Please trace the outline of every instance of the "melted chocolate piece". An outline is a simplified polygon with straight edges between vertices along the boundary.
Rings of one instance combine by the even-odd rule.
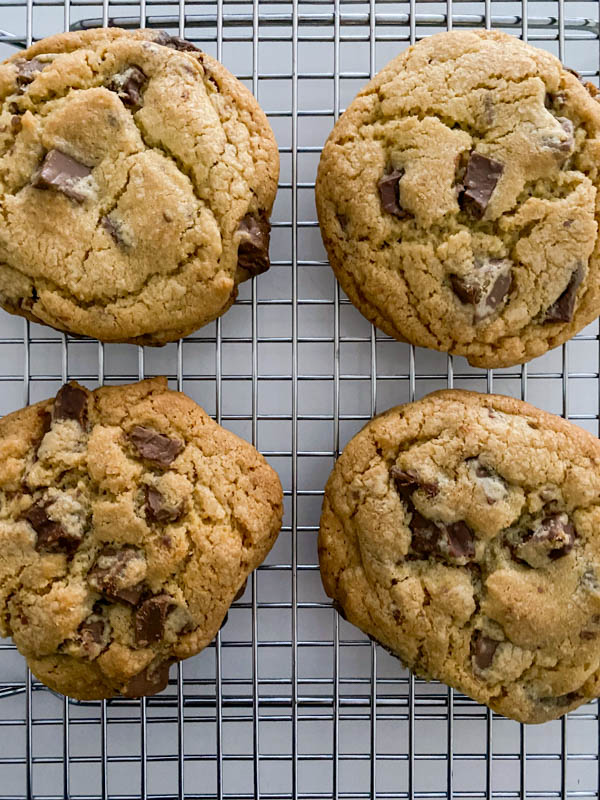
[[[145,647],[152,643],[156,643],[162,638],[165,620],[168,613],[173,606],[172,598],[165,594],[147,598],[138,608],[135,615],[135,634],[136,644],[142,647]]]
[[[475,665],[479,670],[484,670],[490,667],[492,663],[498,646],[500,642],[492,639],[477,631],[472,642],[472,654]]]
[[[576,530],[565,513],[557,513],[546,517],[531,531],[525,534],[521,543],[516,546],[514,550],[515,556],[534,568],[546,566],[549,560],[553,561],[568,555],[573,548],[576,537]]]
[[[408,213],[401,208],[399,197],[399,183],[404,174],[404,170],[393,169],[392,171],[383,175],[377,183],[383,210],[399,218],[405,218]]]
[[[36,58],[30,60],[20,59],[14,63],[18,70],[17,79],[17,84],[21,87],[28,85],[35,79],[36,75],[44,69],[47,64]]]
[[[61,552],[71,556],[76,550],[81,542],[81,537],[69,532],[59,523],[52,520],[48,517],[46,509],[50,503],[44,500],[38,500],[23,516],[34,529],[37,535],[35,549],[39,552]]]
[[[86,429],[88,414],[88,397],[85,391],[70,382],[69,384],[63,385],[57,394],[54,403],[52,411],[52,421],[71,420],[77,421],[82,428]]]
[[[403,470],[396,466],[392,466],[390,470],[390,475],[394,481],[398,492],[405,500],[409,501],[413,492],[419,489],[423,490],[431,499],[439,493],[439,486],[435,483],[421,482],[416,472],[409,470]]]
[[[441,531],[436,523],[423,517],[418,511],[413,510],[410,526],[412,533],[411,547],[413,551],[419,555],[426,557],[430,555],[439,553],[439,547]]]
[[[184,448],[184,444],[180,441],[159,433],[149,427],[141,426],[135,426],[129,433],[128,438],[137,451],[140,457],[158,466],[163,467],[169,466]]]
[[[95,659],[105,648],[108,642],[107,629],[107,625],[106,621],[96,615],[92,615],[79,626],[78,633],[81,647],[89,659]]]
[[[450,275],[450,281],[454,292],[462,302],[474,306],[474,322],[479,322],[494,313],[500,306],[504,305],[512,286],[512,260],[491,258],[482,260],[476,260],[473,271],[464,276]]]
[[[101,218],[101,223],[103,227],[112,238],[116,244],[122,247],[126,247],[126,243],[122,237],[120,225],[116,221],[115,219],[108,215],[106,215]]]
[[[543,323],[563,322],[567,322],[571,321],[574,313],[577,291],[584,278],[584,268],[579,261],[566,288],[553,304],[548,308],[542,320]]]
[[[444,526],[447,534],[448,544],[448,553],[451,557],[456,559],[463,558],[470,558],[474,557],[475,553],[474,537],[472,532],[463,520],[455,523],[449,524]]]
[[[472,530],[462,521],[447,524],[426,519],[417,511],[413,509],[411,521],[409,526],[413,535],[411,541],[411,551],[422,557],[432,556],[444,559],[453,560],[472,559],[475,555],[475,540]]]
[[[35,188],[45,190],[51,189],[60,192],[79,203],[85,201],[86,195],[79,187],[81,181],[90,176],[92,169],[58,150],[54,149],[47,153],[41,165],[32,176],[31,185]]]
[[[146,519],[150,522],[168,523],[177,521],[181,518],[184,508],[183,502],[180,502],[177,506],[173,507],[165,503],[165,499],[161,492],[154,487],[146,486]]]
[[[264,214],[255,215],[247,214],[241,221],[238,228],[240,235],[238,250],[238,266],[253,275],[259,275],[268,270],[270,266],[269,250],[270,234],[270,222]]]
[[[105,547],[99,554],[94,565],[88,574],[88,580],[91,587],[110,600],[124,602],[131,605],[136,605],[140,600],[143,590],[143,581],[132,585],[127,583],[127,569],[129,562],[142,557],[139,551],[134,548],[128,547],[117,549],[113,547]]]
[[[475,217],[482,217],[486,210],[498,182],[504,171],[503,164],[479,153],[473,151],[470,156],[464,178],[464,188],[460,195],[459,200],[463,208],[470,211]]]
[[[11,117],[11,132],[16,136],[22,129],[22,121],[20,116],[16,115]]]
[[[166,31],[159,31],[154,40],[158,44],[183,52],[202,52],[200,49],[190,42],[178,36],[169,35]]]
[[[151,664],[143,671],[130,679],[124,688],[120,692],[124,697],[136,698],[153,695],[165,689],[168,684],[170,662],[167,661],[156,664]]]
[[[124,105],[130,109],[135,110],[139,109],[142,105],[142,93],[147,83],[148,79],[142,69],[135,65],[131,65],[124,72],[114,76],[107,86],[108,89],[117,93]]]

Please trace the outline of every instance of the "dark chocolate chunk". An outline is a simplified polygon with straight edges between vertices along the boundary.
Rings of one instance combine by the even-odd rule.
[[[131,605],[136,605],[140,600],[143,590],[143,582],[132,583],[127,574],[131,560],[144,558],[136,548],[128,547],[118,549],[109,546],[104,548],[99,554],[92,568],[88,574],[88,580],[91,587],[108,599],[115,601],[121,601]]]
[[[163,690],[168,685],[170,661],[167,661],[156,664],[151,664],[143,671],[130,679],[124,688],[120,692],[124,697],[136,698],[153,695]]]
[[[36,74],[40,72],[45,68],[46,64],[38,59],[34,58],[29,60],[20,59],[14,63],[18,70],[17,79],[17,84],[22,87],[31,83],[35,78]]]
[[[423,517],[418,511],[413,510],[410,526],[412,532],[411,549],[419,555],[426,557],[430,555],[439,553],[439,547],[441,531],[436,523]]]
[[[108,215],[106,215],[101,218],[101,223],[103,227],[116,243],[120,246],[126,246],[121,234],[121,228],[114,218]]]
[[[23,516],[34,529],[37,535],[35,549],[39,552],[61,552],[71,556],[77,549],[81,541],[81,536],[77,535],[66,530],[61,524],[50,519],[47,513],[47,509],[50,504],[47,500],[38,500]]]
[[[533,530],[527,532],[520,543],[514,549],[514,554],[522,561],[535,568],[546,566],[551,561],[561,558],[569,554],[573,548],[576,536],[576,530],[565,513],[556,513],[548,516],[541,520]]]
[[[403,218],[407,216],[407,212],[402,209],[399,198],[399,183],[404,174],[404,170],[392,169],[392,171],[385,173],[377,183],[383,210],[399,218]]]
[[[22,121],[20,116],[16,115],[11,117],[11,131],[15,136],[22,130]]]
[[[405,500],[410,500],[412,493],[419,489],[423,490],[430,498],[435,497],[439,492],[439,487],[437,483],[421,482],[417,474],[411,470],[403,470],[396,466],[392,466],[390,470],[390,477],[394,480],[397,491]]]
[[[169,611],[173,606],[172,598],[165,594],[147,598],[138,608],[135,615],[135,636],[136,642],[140,647],[145,647],[152,643],[159,642],[163,634],[165,620]]]
[[[498,182],[504,171],[503,164],[479,153],[472,152],[469,159],[464,177],[464,188],[460,195],[460,203],[463,208],[470,211],[474,216],[482,217],[486,210]]]
[[[462,302],[474,306],[474,322],[479,322],[492,314],[504,304],[510,292],[512,284],[512,261],[506,259],[490,258],[475,260],[473,271],[463,276],[450,275],[450,281],[454,292]]]
[[[482,463],[478,457],[467,459],[467,463],[471,469],[477,483],[479,483],[486,496],[487,503],[491,505],[495,504],[498,500],[506,496],[507,492],[507,487],[506,483],[502,477],[490,467]]]
[[[104,650],[108,643],[109,637],[108,622],[97,614],[93,614],[79,626],[78,633],[79,644],[86,656],[90,659],[94,659]]]
[[[180,51],[195,52],[202,52],[200,49],[190,42],[178,36],[173,36],[164,31],[159,31],[154,40],[158,44]]]
[[[150,522],[168,523],[177,521],[181,518],[184,508],[183,502],[178,503],[176,506],[171,506],[166,502],[164,497],[160,491],[154,487],[146,486],[146,519]]]
[[[91,169],[83,164],[58,150],[54,149],[47,153],[41,165],[32,176],[31,183],[33,187],[40,189],[52,189],[60,192],[79,203],[85,201],[86,195],[80,188],[81,181],[91,175]]]
[[[238,266],[253,275],[258,275],[268,270],[270,266],[269,252],[270,232],[270,223],[266,216],[262,213],[258,215],[248,214],[240,222],[238,229],[240,236],[238,248]]]
[[[544,323],[563,322],[567,322],[571,321],[574,312],[577,292],[578,288],[582,282],[585,274],[583,264],[578,262],[566,288],[550,307],[546,311],[542,321]]]
[[[448,552],[451,557],[456,559],[463,558],[472,558],[475,554],[474,536],[471,530],[462,520],[458,522],[449,524],[444,526],[447,533],[448,547]]]
[[[495,654],[500,642],[492,639],[477,631],[472,642],[472,654],[475,665],[479,670],[484,670],[490,667],[493,661]]]
[[[133,110],[139,109],[142,104],[142,93],[147,83],[148,79],[142,69],[134,65],[130,65],[124,72],[114,76],[108,84],[107,88],[112,91],[116,92],[125,106]]]
[[[150,428],[143,426],[135,426],[127,436],[137,451],[140,457],[158,466],[164,467],[169,466],[184,448],[184,444],[178,440],[173,439]]]
[[[88,410],[88,396],[84,390],[71,383],[62,386],[56,396],[52,411],[52,421],[71,420],[76,420],[84,430],[87,424]]]

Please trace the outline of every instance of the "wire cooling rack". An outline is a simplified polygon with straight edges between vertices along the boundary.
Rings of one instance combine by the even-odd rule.
[[[556,722],[528,728],[504,719],[442,685],[415,680],[393,659],[337,616],[321,589],[316,556],[316,540],[323,484],[341,447],[374,413],[446,385],[501,392],[529,400],[598,434],[599,348],[596,323],[565,346],[521,368],[487,371],[470,368],[465,361],[394,342],[371,328],[341,294],[328,267],[317,226],[312,189],[321,147],[337,116],[363,84],[396,53],[426,34],[453,27],[499,27],[547,48],[597,83],[599,57],[598,4],[566,2],[394,3],[383,0],[314,0],[310,2],[182,2],[63,0],[0,0],[0,57],[36,39],[63,29],[112,24],[168,28],[216,56],[251,87],[268,113],[281,148],[281,183],[273,218],[272,271],[243,287],[238,302],[221,320],[181,342],[156,350],[73,339],[0,312],[0,414],[53,394],[64,379],[75,378],[92,387],[163,373],[228,427],[256,444],[282,476],[286,498],[284,527],[272,554],[252,578],[215,642],[200,655],[172,668],[169,688],[156,698],[89,703],[67,701],[34,681],[10,641],[0,641],[0,798],[499,798],[598,797],[600,785],[598,706],[595,702]]]

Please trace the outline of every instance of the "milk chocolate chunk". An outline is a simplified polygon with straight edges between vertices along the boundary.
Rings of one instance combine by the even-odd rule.
[[[140,646],[145,647],[150,644],[158,642],[162,638],[165,620],[169,611],[173,605],[172,598],[165,594],[147,598],[138,608],[135,615],[135,633],[136,643]]]
[[[258,275],[268,270],[270,265],[269,253],[270,231],[270,224],[265,215],[247,214],[241,221],[238,228],[240,235],[238,250],[238,266],[254,275]]]
[[[47,512],[48,502],[44,500],[39,500],[25,513],[24,517],[34,529],[37,535],[35,549],[39,552],[61,552],[71,556],[81,543],[81,536],[67,530],[59,523],[49,518]]]
[[[88,410],[88,398],[86,392],[71,383],[63,385],[57,394],[54,403],[52,411],[52,421],[71,420],[77,421],[84,430],[87,424]]]
[[[483,217],[498,182],[504,171],[504,167],[502,163],[476,152],[472,152],[469,159],[464,177],[464,187],[459,199],[462,207],[477,217]]]
[[[109,600],[124,602],[131,605],[136,605],[139,601],[143,591],[143,581],[132,580],[131,575],[136,573],[134,561],[141,561],[144,557],[138,550],[132,547],[126,547],[119,549],[109,546],[101,551],[88,575],[88,581],[91,587]]]
[[[404,170],[393,169],[382,176],[378,182],[378,188],[383,209],[388,213],[400,218],[404,218],[408,214],[401,208],[399,197],[399,183],[404,174]]]
[[[22,87],[31,83],[35,78],[36,74],[40,72],[45,68],[46,64],[38,59],[34,58],[29,60],[20,59],[14,63],[18,70],[17,77],[17,84]]]
[[[500,642],[492,639],[477,631],[472,642],[472,653],[475,666],[480,670],[484,670],[490,667],[493,661],[497,649]]]
[[[121,691],[121,694],[126,697],[137,698],[156,694],[168,686],[170,662],[166,661],[157,664],[151,663],[147,668],[137,675],[132,677]]]
[[[546,311],[542,321],[543,323],[562,322],[568,322],[572,320],[573,316],[578,288],[583,281],[584,273],[584,268],[582,263],[578,262],[566,288],[552,305]]]
[[[52,149],[47,153],[41,165],[32,176],[31,183],[34,188],[59,191],[77,202],[81,203],[86,199],[86,194],[81,187],[81,182],[91,174],[91,169],[85,165],[56,149]]]
[[[165,31],[160,31],[154,40],[158,44],[183,52],[202,52],[200,49],[190,42],[178,36],[170,35]]]
[[[148,79],[142,69],[134,65],[130,65],[124,72],[114,76],[109,83],[107,88],[117,93],[125,106],[133,110],[139,109],[142,105],[142,93],[147,83]]]
[[[140,457],[158,466],[163,467],[169,466],[184,448],[184,444],[178,440],[173,439],[150,428],[143,426],[135,426],[129,434],[129,439],[138,453]]]
[[[488,317],[504,305],[512,287],[512,270],[513,262],[508,259],[488,258],[475,260],[473,271],[462,276],[450,275],[450,281],[454,292],[462,303],[473,306],[473,318],[476,323]]]
[[[154,487],[148,486],[146,489],[146,518],[149,522],[168,523],[177,521],[182,516],[184,508],[182,501],[174,506],[168,504],[165,498],[159,490]]]

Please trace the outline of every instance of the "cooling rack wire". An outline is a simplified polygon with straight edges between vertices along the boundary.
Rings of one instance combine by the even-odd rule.
[[[53,394],[61,382],[74,377],[92,388],[164,373],[219,421],[255,444],[279,472],[285,489],[286,511],[282,533],[268,560],[253,576],[214,644],[197,657],[172,668],[169,688],[155,699],[81,703],[57,696],[34,680],[10,642],[0,640],[0,798],[373,798],[511,798],[598,797],[600,782],[598,706],[593,702],[557,722],[528,728],[497,716],[451,689],[417,680],[388,655],[336,615],[321,588],[315,551],[322,487],[341,447],[375,412],[446,386],[500,392],[529,400],[598,434],[599,355],[597,322],[561,348],[523,367],[492,371],[471,369],[465,361],[391,341],[366,323],[335,285],[319,236],[312,194],[320,149],[332,125],[360,87],[395,54],[424,35],[454,27],[495,27],[547,48],[596,84],[599,72],[598,4],[594,2],[391,2],[387,0],[231,1],[73,0],[0,0],[0,57],[5,57],[34,40],[58,31],[111,24],[165,28],[189,39],[221,60],[251,88],[267,112],[281,148],[281,182],[273,217],[272,271],[243,286],[238,302],[221,320],[182,341],[159,350],[70,338],[0,312],[0,414]]]

